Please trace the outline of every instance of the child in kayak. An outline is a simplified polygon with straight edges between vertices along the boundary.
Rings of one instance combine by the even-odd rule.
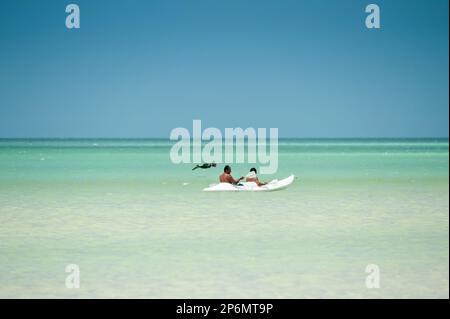
[[[249,173],[246,176],[246,182],[255,182],[258,186],[262,186],[267,184],[267,182],[260,182],[258,176],[257,177],[257,172],[256,168],[251,168]]]

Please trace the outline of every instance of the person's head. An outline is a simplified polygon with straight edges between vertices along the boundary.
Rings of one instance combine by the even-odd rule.
[[[257,174],[257,172],[256,168],[252,168],[251,167],[250,172],[255,172],[253,173]]]
[[[216,167],[216,163],[212,163],[212,167]]]
[[[224,172],[228,174],[232,173],[231,172],[231,167],[228,165],[227,164],[224,168]]]

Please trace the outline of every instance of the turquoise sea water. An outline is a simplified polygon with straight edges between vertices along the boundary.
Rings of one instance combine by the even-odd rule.
[[[67,298],[90,297],[185,298],[382,298],[449,297],[449,139],[314,140],[298,139],[279,140],[279,170],[275,176],[262,176],[262,179],[282,178],[294,173],[298,178],[287,190],[270,193],[203,193],[201,189],[216,181],[223,167],[202,171],[191,171],[192,164],[174,165],[169,160],[170,142],[163,140],[25,140],[3,139],[0,143],[0,298],[55,297]],[[81,285],[80,289],[66,289],[66,264],[76,264],[80,267]],[[377,264],[380,270],[380,289],[368,289],[365,284],[367,264]],[[235,177],[246,174],[251,164],[232,165]]]

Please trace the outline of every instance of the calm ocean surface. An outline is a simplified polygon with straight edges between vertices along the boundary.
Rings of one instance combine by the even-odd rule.
[[[279,141],[279,170],[275,176],[262,176],[262,179],[283,178],[295,173],[297,180],[287,190],[270,193],[204,193],[201,189],[216,181],[223,165],[214,169],[191,171],[192,165],[173,165],[168,155],[172,144],[165,140],[125,139],[111,140],[93,139],[76,140],[0,139],[0,298],[56,297],[67,298],[90,297],[181,298],[392,298],[449,297],[449,139],[349,139],[337,140],[285,139]],[[81,289],[66,289],[66,264],[78,264],[81,271]],[[380,270],[381,288],[366,289],[367,264],[377,264]],[[247,174],[250,164],[232,165],[234,177]]]

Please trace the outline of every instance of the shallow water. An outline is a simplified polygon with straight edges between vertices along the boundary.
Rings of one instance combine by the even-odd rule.
[[[282,298],[417,298],[449,298],[449,156],[448,139],[374,140],[309,140],[287,139],[280,141],[278,179],[294,174],[298,177],[288,190],[270,193],[205,193],[200,190],[216,180],[221,168],[191,172],[191,165],[173,165],[169,158],[170,143],[163,140],[0,140],[0,298],[53,297],[71,298],[86,297],[187,298]],[[78,264],[81,271],[81,289],[65,289],[65,265]],[[379,265],[381,284],[380,289],[366,289],[367,264]],[[234,176],[245,175],[249,165],[233,165]]]

